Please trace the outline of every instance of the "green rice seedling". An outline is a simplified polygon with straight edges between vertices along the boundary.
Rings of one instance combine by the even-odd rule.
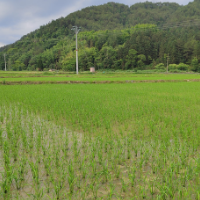
[[[110,161],[111,161],[112,156],[113,154],[112,155],[112,150],[109,149],[107,153],[107,160]]]
[[[98,161],[100,165],[102,165],[103,157],[103,155],[101,150],[100,148],[97,152],[98,156]]]
[[[187,175],[187,171],[185,171],[181,176],[181,185],[184,187],[186,187],[187,183],[187,178],[188,180]]]
[[[121,178],[121,190],[124,194],[127,190],[128,185],[125,183],[123,178]]]
[[[105,142],[106,140],[104,147],[104,152],[107,153],[108,143],[106,138]]]
[[[153,200],[153,196],[155,193],[154,182],[152,181],[151,180],[149,184],[148,187],[149,185],[149,190],[152,197]]]
[[[49,175],[51,172],[51,157],[52,156],[48,155],[49,156],[44,158],[43,156],[43,161],[46,172],[46,176],[50,176]]]
[[[4,159],[5,167],[8,168],[10,164],[10,151],[9,147],[10,149],[8,141],[6,139],[3,144],[3,151],[4,155],[3,153]]]
[[[12,138],[13,134],[13,133],[11,129],[11,125],[8,121],[8,123],[6,123],[6,128],[7,138],[10,139]]]
[[[188,199],[189,194],[189,190],[185,188],[183,191],[183,199]]]
[[[14,160],[14,162],[16,162],[18,158],[19,153],[18,149],[17,140],[13,140],[12,153]]]
[[[152,171],[153,172],[151,173],[156,174],[158,170],[158,168],[156,164],[152,162],[152,167],[151,165]]]
[[[80,149],[74,149],[74,159],[76,159],[77,160],[80,154]]]
[[[84,165],[83,164],[82,171],[82,178],[85,179],[87,174],[87,167]]]
[[[0,127],[0,148],[3,144],[3,131]]]
[[[90,164],[92,168],[92,172],[94,177],[95,177],[97,172],[97,168],[96,161],[94,160],[92,160]]]
[[[100,171],[100,175],[103,175],[104,177],[105,182],[107,182],[109,178],[110,173],[109,175],[108,164],[109,163],[105,161],[102,166],[104,168]]]
[[[10,164],[7,168],[5,165],[4,169],[5,171],[6,172],[2,173],[2,181],[0,183],[1,183],[1,187],[3,194],[4,195],[8,195],[10,192],[10,190],[13,178],[13,168]]]
[[[63,152],[64,152],[68,151],[69,139],[67,131],[64,138],[64,148]]]
[[[178,191],[178,195],[179,199],[183,199],[183,193],[182,189],[179,189]]]
[[[78,147],[78,140],[76,134],[73,134],[72,141],[73,139],[73,150],[76,151]]]
[[[16,187],[18,191],[19,190],[22,188],[22,184],[24,179],[24,177],[20,172],[16,170],[13,175],[13,179],[15,180]]]
[[[29,138],[28,143],[30,151],[32,151],[34,146],[34,142],[33,129],[32,128],[28,130],[30,131],[29,135]]]
[[[60,194],[63,187],[63,186],[62,182],[61,182],[57,180],[53,180],[55,181],[52,181],[54,188],[54,190],[56,195],[56,199],[59,200],[60,198]]]
[[[135,185],[136,172],[136,168],[134,166],[130,168],[129,172],[128,176],[129,174],[129,179],[131,183],[131,186],[134,187]]]
[[[43,156],[45,157],[46,155],[46,149],[45,145],[42,145]]]
[[[92,182],[89,186],[89,187],[92,191],[93,197],[93,199],[97,199],[98,195],[98,190],[100,187],[100,182],[96,182],[95,180],[93,181]]]
[[[140,196],[142,199],[146,199],[146,195],[147,197],[145,186],[140,185],[139,189],[140,193],[139,191]]]
[[[88,187],[84,187],[81,191],[81,199],[84,200],[86,199],[88,191]]]
[[[113,199],[114,194],[115,196],[115,190],[114,192],[115,189],[114,184],[111,182],[109,185],[109,189],[108,198],[106,199],[110,199],[108,200]]]
[[[31,169],[32,175],[33,180],[36,185],[39,185],[40,184],[39,173],[38,163],[36,161],[35,163],[31,161],[29,161],[29,165]]]
[[[21,158],[20,161],[20,163],[14,167],[13,178],[14,178],[17,190],[20,190],[22,187],[22,185],[25,179],[25,170],[26,162],[25,158]]]
[[[6,176],[3,175],[1,182],[1,187],[2,193],[1,191],[2,194],[0,195],[3,195],[3,198],[6,199],[8,195],[9,196],[10,195],[10,191],[11,185],[12,180]]]
[[[37,200],[42,199],[44,195],[43,188],[41,188],[35,185],[34,188],[35,193],[33,194],[28,194],[29,197],[33,197],[34,200],[36,199]]]
[[[0,116],[0,122],[3,123],[4,121],[4,117],[2,113]]]
[[[69,161],[68,166],[68,177],[67,177],[70,191],[71,195],[74,191],[74,187],[76,179],[75,176],[74,172],[74,168],[71,161]]]
[[[87,139],[86,135],[84,135],[82,141],[82,148],[85,149],[87,141]],[[85,151],[85,150],[84,149],[84,151]]]
[[[91,151],[91,159],[94,160],[96,155],[96,149],[94,145],[95,144],[92,144]]]
[[[81,165],[80,171],[86,164],[87,156],[85,154],[82,160],[80,158],[80,164],[81,162],[80,166]]]
[[[139,156],[138,155],[138,150],[135,144],[134,146],[133,149],[134,147],[135,157]]]
[[[120,171],[121,173],[120,168],[120,167],[116,165],[115,171],[115,175],[117,179],[120,177]]]
[[[56,167],[59,167],[60,165],[60,161],[59,150],[56,150],[55,155],[55,163]]]
[[[76,185],[79,191],[82,187],[82,181],[80,180],[82,180],[81,176],[78,176],[76,180]]]
[[[66,180],[67,175],[67,171],[65,167],[66,165],[66,163],[62,163],[58,170],[59,171],[58,175],[61,187],[64,187]]]
[[[130,147],[128,147],[127,152],[127,159],[130,159],[131,158],[131,154]]]
[[[200,198],[200,189],[198,185],[195,192],[195,200],[199,200]]]
[[[25,131],[23,129],[21,133],[22,139],[22,141],[24,150],[28,151],[26,150],[28,150],[28,146],[27,135]]]

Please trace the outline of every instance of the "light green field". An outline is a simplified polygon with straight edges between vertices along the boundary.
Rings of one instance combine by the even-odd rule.
[[[199,154],[200,133],[200,82],[185,82],[169,83],[90,84],[70,85],[54,84],[32,85],[0,85],[0,170],[1,174],[0,181],[0,199],[6,199],[200,199],[200,193],[199,181],[200,177],[200,158]],[[171,75],[171,77],[189,77],[189,74]],[[165,78],[169,75],[160,74],[156,77]],[[144,75],[137,75],[143,77]]]
[[[103,82],[113,82],[142,81],[156,81],[160,80],[167,81],[173,81],[178,80],[176,81],[191,80],[200,80],[200,74],[170,74],[160,73],[142,74],[130,72],[118,73],[107,73],[99,72],[95,74],[85,73],[80,73],[79,75],[66,73],[44,72],[11,72],[0,72],[0,83],[15,82],[36,82],[34,83],[41,82],[45,83],[52,82],[67,82],[71,81],[78,82],[96,82],[94,83]]]

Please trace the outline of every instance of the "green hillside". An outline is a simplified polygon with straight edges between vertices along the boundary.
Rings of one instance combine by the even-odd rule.
[[[35,70],[38,68],[48,69],[52,68],[73,71],[75,70],[75,34],[71,29],[73,25],[81,26],[82,29],[78,36],[79,44],[79,65],[80,70],[88,70],[90,66],[94,66],[98,69],[131,70],[136,69],[150,69],[156,67],[161,70],[166,67],[167,57],[169,63],[176,65],[171,65],[171,69],[181,69],[199,71],[200,51],[200,32],[199,30],[200,20],[199,16],[200,12],[200,1],[195,1],[185,6],[181,6],[175,3],[152,3],[148,2],[135,4],[130,7],[125,5],[111,2],[103,5],[88,7],[62,18],[55,20],[24,36],[18,41],[13,44],[0,48],[0,69],[4,69],[3,53],[7,53],[7,66],[8,70]],[[184,62],[185,65],[177,65]],[[159,63],[164,63],[162,64],[158,66]]]

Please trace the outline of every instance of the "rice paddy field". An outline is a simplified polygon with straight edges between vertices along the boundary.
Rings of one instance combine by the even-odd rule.
[[[147,80],[148,76],[152,80],[175,80],[171,82],[136,82],[94,84],[28,84],[0,85],[0,199],[52,199],[61,200],[70,199],[74,200],[81,199],[91,200],[96,199],[188,199],[200,199],[200,93],[200,82],[191,80],[198,80],[199,74],[151,74],[131,75],[127,74],[101,75],[91,75],[80,75],[85,80],[92,76],[94,80],[114,78],[118,81],[137,76],[138,80]],[[74,75],[67,75],[73,77],[78,81],[82,78]],[[23,79],[16,75],[16,79]]]
[[[200,74],[194,73],[185,73],[180,74],[166,73],[145,73],[142,71],[138,73],[130,72],[104,72],[99,72],[94,74],[90,73],[86,73],[82,72],[77,75],[73,73],[59,72],[14,72],[0,72],[0,84],[34,84],[57,83],[115,83],[138,82],[172,82],[195,81],[200,81]]]

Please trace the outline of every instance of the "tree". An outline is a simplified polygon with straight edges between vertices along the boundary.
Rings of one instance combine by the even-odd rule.
[[[38,62],[38,66],[39,70],[43,71],[43,67],[44,69],[43,64],[41,57],[40,58]]]
[[[146,59],[145,55],[141,54],[139,55],[138,56],[138,60],[137,65],[138,69],[144,69],[145,64],[143,63],[147,60]]]
[[[134,49],[130,49],[127,56],[126,57],[126,61],[125,68],[128,69],[134,69],[132,68],[136,67],[137,53],[138,52]]]
[[[191,65],[192,66],[192,70],[196,72],[200,72],[200,67],[198,61],[198,60],[195,56],[192,60]]]

